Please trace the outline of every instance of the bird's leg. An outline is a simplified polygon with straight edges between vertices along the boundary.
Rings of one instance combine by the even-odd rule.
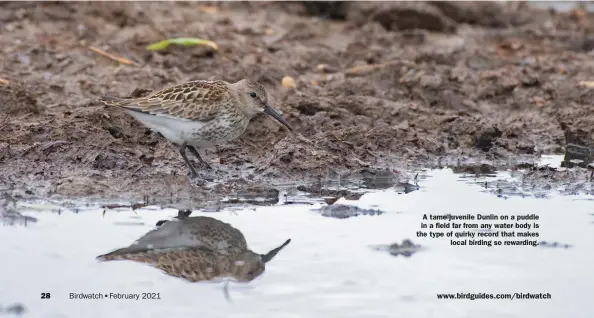
[[[192,178],[194,178],[198,176],[198,175],[195,169],[191,163],[188,159],[185,152],[185,148],[188,147],[186,143],[184,141],[180,147],[179,151],[182,157],[190,169],[192,174]]]
[[[178,214],[177,218],[180,220],[182,220],[187,219],[192,212],[190,209],[186,209],[184,210],[178,210]]]
[[[203,160],[194,146],[188,145],[187,147],[190,151],[201,163],[202,164],[207,167],[207,168],[212,170],[213,168],[204,160]]]

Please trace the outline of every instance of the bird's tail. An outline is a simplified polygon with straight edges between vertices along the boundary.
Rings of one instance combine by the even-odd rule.
[[[117,255],[118,254],[108,253],[106,254],[100,255],[96,257],[96,260],[102,262],[114,260],[122,259],[122,257]]]
[[[134,99],[130,98],[123,98],[111,96],[106,95],[99,98],[99,101],[108,106],[122,107],[127,105]]]
[[[131,254],[143,252],[144,252],[148,251],[146,247],[139,247],[134,245],[132,246],[117,249],[108,253],[97,256],[96,259],[100,261],[119,260],[127,259],[127,257],[125,257]]]

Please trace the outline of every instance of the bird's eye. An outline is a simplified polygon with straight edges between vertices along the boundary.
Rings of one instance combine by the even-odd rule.
[[[253,275],[253,273],[251,270],[249,273],[248,271],[248,275],[251,275],[249,276]]]
[[[257,94],[254,92],[250,92],[248,93],[250,97],[255,98],[257,97]]]

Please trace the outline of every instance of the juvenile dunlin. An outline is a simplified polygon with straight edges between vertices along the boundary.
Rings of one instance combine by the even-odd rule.
[[[231,278],[241,282],[249,282],[263,273],[265,269],[265,264],[290,242],[290,239],[280,246],[263,255],[254,252],[248,249],[244,236],[239,230],[226,223],[213,218],[201,217],[185,217],[164,222],[157,228],[150,231],[131,245],[97,257],[100,261],[129,260],[147,264],[157,268],[172,276],[185,279],[191,282],[196,282],[221,278]]]
[[[268,104],[268,97],[265,88],[260,84],[250,80],[244,79],[234,83],[229,83],[221,80],[211,81],[194,81],[166,88],[143,97],[133,98],[121,98],[106,96],[99,98],[101,102],[109,106],[121,107],[129,114],[149,128],[160,133],[168,140],[179,146],[180,154],[190,169],[193,178],[198,176],[197,172],[186,156],[186,148],[205,166],[211,170],[210,165],[201,158],[197,149],[205,149],[234,140],[244,133],[251,119],[258,114],[265,113],[277,120],[291,131],[293,130],[283,117]]]

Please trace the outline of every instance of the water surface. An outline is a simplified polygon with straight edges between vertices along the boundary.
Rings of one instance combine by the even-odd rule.
[[[381,317],[499,318],[594,317],[594,276],[592,272],[594,241],[594,205],[586,195],[564,196],[552,194],[548,199],[511,197],[501,198],[487,192],[475,182],[444,169],[426,172],[427,178],[420,182],[420,190],[398,195],[392,188],[367,194],[355,201],[340,199],[334,204],[350,204],[384,211],[382,215],[336,219],[322,216],[312,209],[321,208],[321,203],[237,208],[216,213],[195,211],[192,215],[208,215],[229,223],[243,232],[250,248],[257,252],[266,252],[291,237],[292,242],[268,264],[264,274],[250,284],[230,284],[231,302],[224,300],[221,283],[190,283],[166,275],[151,267],[131,262],[97,263],[95,256],[129,244],[152,228],[157,221],[175,216],[178,211],[153,207],[133,211],[126,209],[106,211],[98,208],[82,208],[76,213],[61,208],[61,213],[52,212],[52,205],[21,204],[20,211],[39,220],[26,226],[0,226],[0,252],[3,259],[0,276],[0,306],[21,303],[27,308],[24,317],[127,317],[338,317],[342,318]],[[539,241],[569,243],[572,248],[450,246],[449,241],[415,237],[425,214],[522,214],[537,213],[540,217]],[[436,293],[551,293],[552,299],[532,300],[439,300]],[[69,293],[144,293],[159,293],[161,300],[70,300]],[[407,238],[426,248],[410,257],[396,256],[374,250],[369,246],[399,242]],[[41,299],[41,293],[51,293],[51,299]]]

